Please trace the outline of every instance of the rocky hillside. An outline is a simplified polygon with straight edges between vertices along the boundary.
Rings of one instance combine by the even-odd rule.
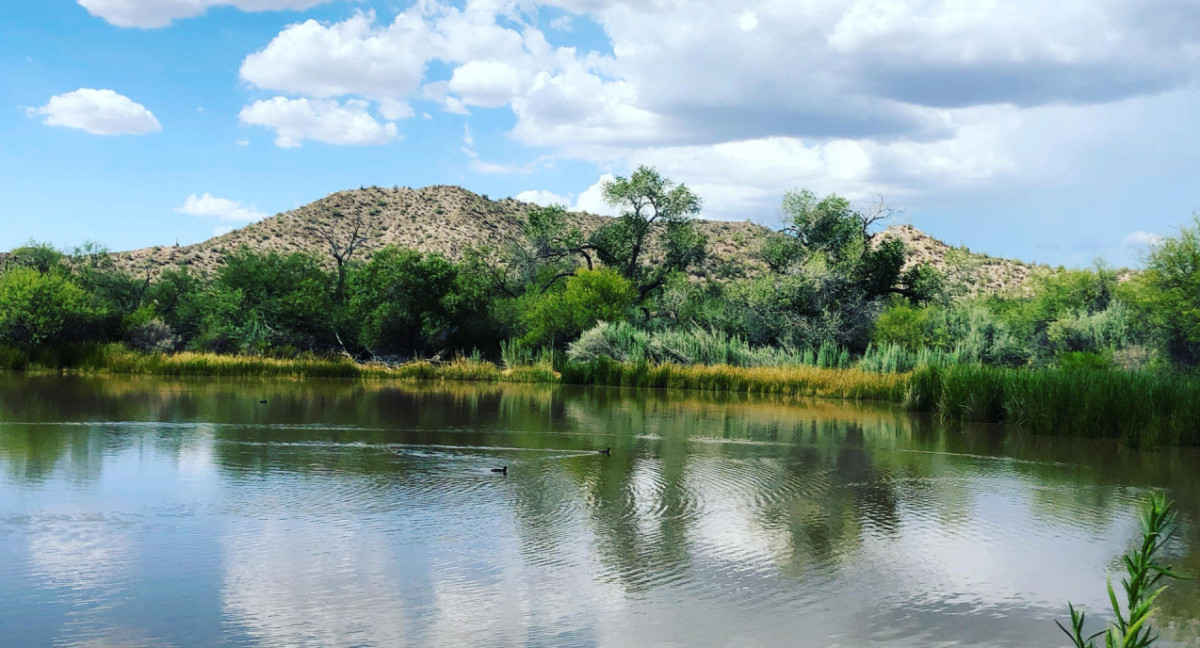
[[[244,245],[254,249],[288,253],[300,251],[316,252],[329,260],[329,243],[321,232],[330,233],[343,244],[350,236],[350,224],[359,220],[366,240],[354,258],[363,259],[382,246],[393,245],[459,258],[471,246],[485,245],[500,249],[519,239],[527,213],[537,206],[512,199],[493,200],[455,186],[433,186],[420,189],[374,187],[335,193],[307,205],[191,246],[159,246],[114,254],[119,265],[134,272],[155,275],[167,268],[181,266],[209,273],[219,266],[225,254]],[[1017,261],[997,258],[948,245],[908,225],[892,225],[875,239],[902,238],[909,251],[908,266],[927,261],[945,273],[956,293],[966,295],[1003,291],[1021,286],[1039,267]],[[746,222],[698,221],[710,244],[710,257],[697,274],[719,277],[754,276],[765,269],[756,254],[770,230],[762,225]],[[609,217],[577,212],[572,218],[587,233],[607,222]]]
[[[426,252],[438,252],[457,260],[469,246],[489,245],[500,249],[519,238],[527,213],[538,206],[512,199],[492,200],[455,186],[433,186],[420,189],[376,187],[339,192],[289,212],[283,213],[195,245],[146,248],[117,254],[120,265],[139,272],[147,270],[154,274],[169,266],[185,266],[208,272],[219,265],[224,254],[245,245],[255,249],[286,253],[306,251],[329,255],[329,244],[321,232],[330,232],[342,241],[350,239],[350,224],[360,218],[367,240],[354,258],[361,259],[383,246],[394,245]],[[710,241],[710,259],[701,272],[721,275],[755,273],[762,267],[752,254],[770,230],[748,222],[699,221],[699,225]],[[575,213],[575,222],[588,233],[610,219],[590,213]]]
[[[945,275],[953,290],[960,295],[972,295],[1002,292],[1020,288],[1035,273],[1049,267],[1035,265],[1016,260],[999,258],[971,251],[964,247],[954,247],[927,235],[911,225],[893,225],[880,234],[876,239],[898,238],[904,242],[908,251],[906,268],[922,263],[929,263]]]

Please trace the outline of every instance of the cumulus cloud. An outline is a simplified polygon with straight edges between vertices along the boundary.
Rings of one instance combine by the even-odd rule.
[[[614,174],[603,174],[597,182],[586,189],[577,197],[574,209],[578,211],[584,211],[604,215],[616,215],[618,210],[606,202],[603,193],[604,185],[614,179]]]
[[[52,97],[45,106],[28,110],[29,114],[45,116],[44,124],[79,129],[92,134],[105,135],[117,135],[128,134],[141,135],[161,131],[161,124],[147,108],[112,90],[83,88],[72,92]]]
[[[574,211],[581,211],[612,216],[618,214],[617,209],[607,204],[603,196],[603,188],[604,184],[613,180],[614,176],[610,174],[604,174],[595,183],[584,190],[577,196],[573,194],[562,195],[546,190],[529,190],[520,192],[515,198],[521,201],[528,202],[544,206],[560,205]]]
[[[276,130],[276,145],[283,148],[299,148],[304,140],[312,140],[335,145],[380,145],[395,140],[398,128],[392,123],[380,123],[368,111],[369,103],[358,100],[350,100],[342,104],[334,100],[290,99],[283,97],[275,97],[268,100],[258,101],[244,108],[239,115],[242,122],[249,125],[264,126]]]
[[[344,21],[328,25],[311,20],[286,28],[263,49],[248,56],[241,65],[240,75],[243,80],[258,88],[324,98],[352,94],[381,98],[395,98],[408,94],[417,88],[424,74],[431,37],[418,7],[398,16],[390,26],[381,29],[375,26],[375,12],[361,12]]]
[[[567,196],[563,196],[547,190],[528,190],[518,193],[515,197],[516,200],[535,204],[543,206],[550,206],[555,205],[568,206],[572,205],[572,199]]]
[[[1123,242],[1126,246],[1138,248],[1142,248],[1154,246],[1163,240],[1162,236],[1154,233],[1143,231],[1136,231],[1124,237]]]
[[[258,211],[255,207],[248,207],[237,201],[215,197],[208,193],[198,196],[194,193],[188,197],[182,206],[176,208],[175,211],[193,216],[217,219],[221,221],[238,222],[253,222],[266,218],[266,214]],[[229,231],[230,227],[224,230]]]
[[[827,187],[842,193],[906,193],[934,187],[970,188],[1007,178],[1063,178],[1074,172],[1071,162],[1087,143],[1113,135],[1086,130],[1080,124],[1115,125],[1130,102],[1192,87],[1200,69],[1200,5],[1173,0],[1118,1],[1065,0],[1049,7],[1039,0],[967,4],[950,0],[857,0],[808,2],[697,0],[687,3],[622,0],[468,0],[459,6],[424,0],[385,23],[368,11],[334,23],[305,22],[290,26],[242,64],[241,78],[253,87],[321,99],[348,97],[378,102],[386,119],[385,103],[432,99],[453,113],[507,107],[516,119],[510,134],[517,143],[620,170],[645,161],[713,195],[708,206],[732,213],[777,197],[781,186]],[[566,11],[549,26],[560,31],[579,19],[599,25],[607,41],[601,51],[551,46],[535,24],[539,6]],[[474,170],[509,173],[524,168],[483,162],[471,151]]]
[[[211,7],[224,6],[235,7],[244,11],[305,10],[331,0],[77,0],[89,13],[119,27],[149,28],[165,27],[175,20],[199,16]]]

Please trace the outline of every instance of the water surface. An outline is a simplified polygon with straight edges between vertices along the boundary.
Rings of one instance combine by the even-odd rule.
[[[984,427],[948,428],[886,408],[728,396],[531,386],[53,378],[0,374],[0,644],[7,647],[578,646],[1063,646],[1053,619],[1064,617],[1067,599],[1100,613],[1105,604],[1104,577],[1137,533],[1136,509],[1151,489],[1165,489],[1181,505],[1181,538],[1168,548],[1172,562],[1200,575],[1200,454],[1193,450],[1141,452],[1102,442],[1036,437]],[[1170,645],[1200,646],[1200,589],[1188,582],[1166,593],[1158,620]]]

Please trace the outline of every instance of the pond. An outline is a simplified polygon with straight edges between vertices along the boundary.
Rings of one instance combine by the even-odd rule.
[[[988,427],[951,427],[885,407],[739,396],[522,385],[33,377],[0,373],[0,644],[9,648],[175,646],[287,647],[302,646],[1064,646],[1053,619],[1065,617],[1068,599],[1103,617],[1106,575],[1138,533],[1137,510],[1152,488],[1166,491],[1180,505],[1180,536],[1168,548],[1169,560],[1191,574],[1200,574],[1200,454],[1193,449],[1140,452],[1102,441],[1040,437]],[[1167,646],[1200,646],[1200,588],[1185,581],[1163,595],[1157,620]]]

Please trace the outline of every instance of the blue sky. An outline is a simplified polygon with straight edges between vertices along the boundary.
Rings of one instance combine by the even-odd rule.
[[[477,192],[603,210],[596,187],[603,177],[649,163],[702,194],[706,217],[777,223],[781,194],[796,187],[837,193],[866,202],[880,195],[911,223],[944,240],[998,255],[1077,266],[1101,257],[1119,265],[1136,264],[1145,242],[1189,222],[1200,201],[1200,4],[1187,0],[1015,0],[1005,3],[964,3],[945,0],[708,0],[641,2],[622,0],[323,0],[41,0],[0,5],[0,126],[0,186],[8,209],[0,217],[0,250],[35,239],[67,247],[92,239],[115,249],[200,241],[219,231],[355,186],[457,184]]]

